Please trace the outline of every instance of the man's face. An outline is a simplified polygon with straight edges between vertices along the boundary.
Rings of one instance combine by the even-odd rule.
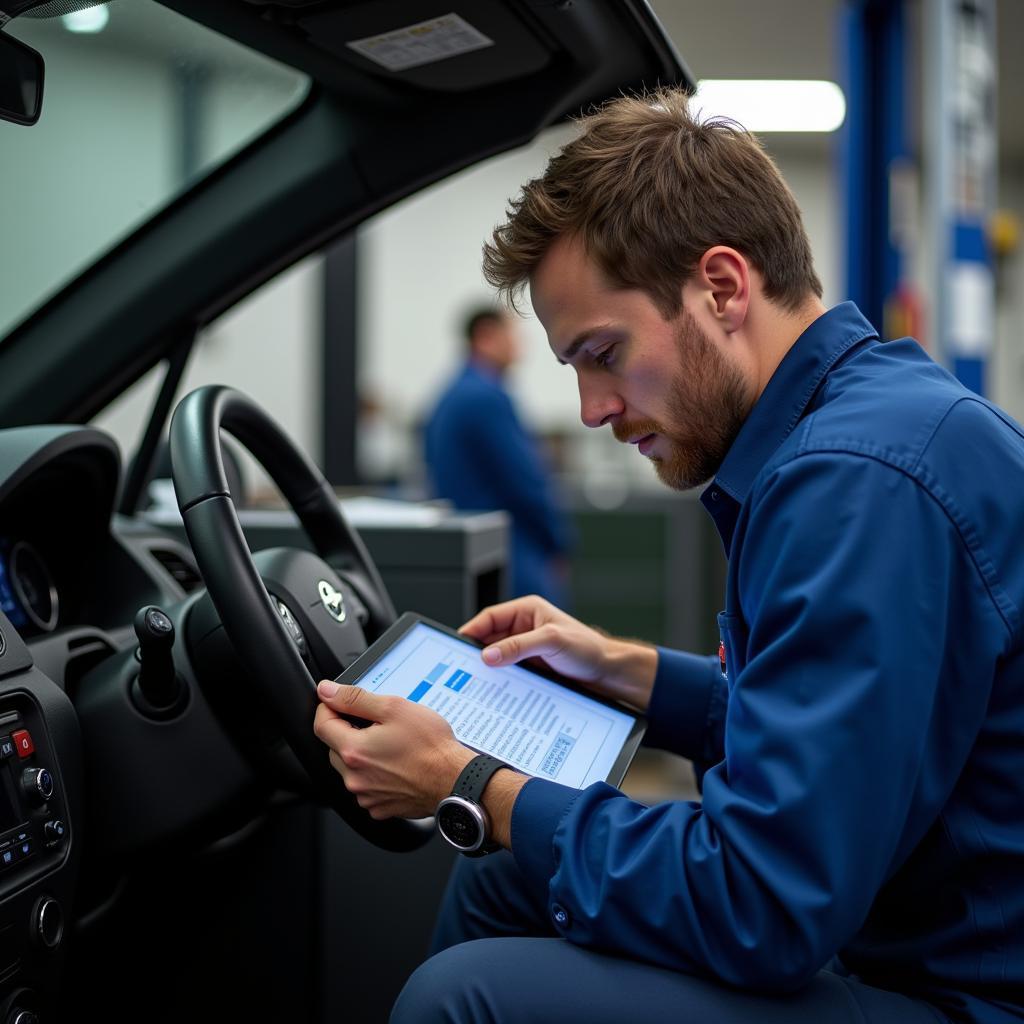
[[[519,357],[519,347],[517,330],[513,321],[508,316],[496,316],[495,318],[486,320],[478,327],[474,342],[474,348],[477,355],[485,359],[498,370],[504,372],[517,362]]]
[[[592,428],[608,424],[619,442],[636,444],[639,451],[653,462],[660,480],[672,488],[687,489],[713,478],[755,401],[753,387],[715,341],[685,309],[667,321],[646,292],[613,288],[576,240],[562,238],[555,242],[531,278],[531,298],[557,358],[576,369],[583,423]]]

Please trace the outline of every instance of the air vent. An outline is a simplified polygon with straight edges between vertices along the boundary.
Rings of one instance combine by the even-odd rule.
[[[178,553],[167,549],[153,548],[151,553],[173,577],[186,593],[190,593],[204,585],[196,569],[191,565]]]

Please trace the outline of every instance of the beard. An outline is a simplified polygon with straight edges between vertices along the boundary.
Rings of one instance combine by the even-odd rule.
[[[728,361],[685,308],[676,332],[676,345],[679,361],[670,381],[667,421],[643,420],[613,423],[613,432],[621,443],[645,434],[656,434],[668,441],[669,451],[665,457],[650,455],[660,481],[673,489],[684,490],[702,485],[715,476],[755,402],[750,387],[736,366]]]

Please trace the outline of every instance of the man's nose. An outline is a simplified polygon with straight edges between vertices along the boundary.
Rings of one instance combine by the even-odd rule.
[[[625,406],[621,398],[614,390],[589,383],[580,378],[579,385],[581,417],[582,421],[586,426],[594,428],[601,426],[623,412]]]

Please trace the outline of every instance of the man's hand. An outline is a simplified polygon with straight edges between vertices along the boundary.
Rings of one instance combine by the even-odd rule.
[[[529,596],[486,608],[461,627],[460,632],[487,646],[482,654],[485,663],[492,666],[510,664],[535,657],[560,674],[583,684],[593,692],[625,702],[642,711],[647,709],[657,669],[657,653],[654,648],[638,642],[613,638],[585,625],[538,596]]]
[[[434,711],[400,697],[378,695],[357,687],[321,681],[317,689],[321,702],[315,714],[314,732],[330,749],[329,761],[342,777],[346,787],[372,818],[379,820],[391,817],[417,818],[432,815],[439,801],[449,795],[459,773],[476,754],[457,741],[447,721]],[[348,715],[369,721],[373,724],[361,729],[340,716]]]

